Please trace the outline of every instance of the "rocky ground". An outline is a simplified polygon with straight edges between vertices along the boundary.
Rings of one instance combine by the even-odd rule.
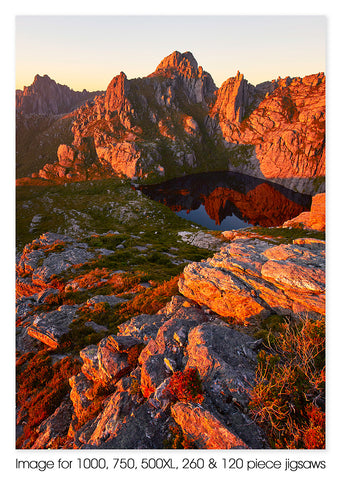
[[[324,242],[315,230],[272,229],[262,232],[252,229],[230,232],[220,238],[188,224],[188,228],[175,228],[171,235],[172,245],[155,257],[156,239],[146,242],[140,229],[123,236],[122,232],[112,231],[83,238],[62,234],[44,233],[26,245],[17,261],[18,443],[21,448],[119,448],[140,449],[185,448],[226,449],[243,448],[260,449],[269,448],[267,434],[257,424],[249,409],[250,395],[256,383],[257,354],[262,346],[262,339],[257,335],[263,319],[276,314],[296,321],[301,315],[322,318],[324,314]],[[37,422],[32,413],[41,405],[41,395],[48,395],[50,408]],[[44,375],[49,380],[43,390],[43,383],[24,387],[29,370],[33,384],[35,376]],[[74,362],[75,367],[66,371],[62,388],[56,380],[66,366],[66,362]],[[164,282],[156,281],[155,270],[161,266]],[[195,254],[203,259],[197,263],[183,257]],[[181,275],[172,279],[173,267]]]

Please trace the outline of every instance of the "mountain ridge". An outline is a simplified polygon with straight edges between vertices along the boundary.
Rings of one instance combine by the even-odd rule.
[[[16,90],[16,109],[17,113],[34,114],[46,115],[53,114],[55,115],[69,113],[75,108],[85,101],[93,98],[102,92],[98,91],[94,92],[89,92],[83,88],[83,92],[75,91],[67,86],[58,83],[46,74],[42,76],[36,73],[33,82],[30,86],[24,86],[23,90],[19,89]]]
[[[59,158],[33,174],[33,178],[56,182],[65,181],[79,181],[115,175],[121,175],[149,183],[192,173],[225,169],[267,179],[303,193],[315,194],[324,190],[323,179],[325,172],[325,75],[321,73],[306,76],[273,80],[252,86],[239,71],[217,88],[210,74],[203,70],[190,52],[181,53],[176,51],[163,59],[152,73],[146,77],[130,79],[122,72],[111,80],[105,92],[86,102],[76,110],[72,130],[75,139],[68,147],[70,156],[66,170]]]

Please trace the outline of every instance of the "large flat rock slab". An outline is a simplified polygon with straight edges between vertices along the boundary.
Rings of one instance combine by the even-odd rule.
[[[257,316],[266,316],[274,312],[279,314],[310,315],[323,315],[325,311],[325,242],[306,239],[296,239],[293,244],[274,245],[266,241],[255,239],[238,239],[223,248],[211,258],[204,261],[189,264],[184,270],[184,276],[179,281],[179,289],[182,294],[202,305],[206,305],[215,312],[225,317],[231,317],[241,323],[245,323]]]

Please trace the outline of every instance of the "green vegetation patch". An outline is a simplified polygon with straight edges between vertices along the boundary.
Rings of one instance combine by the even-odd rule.
[[[320,240],[325,240],[325,232],[298,228],[290,228],[274,227],[270,228],[257,226],[247,230],[249,230],[259,235],[267,236],[272,237],[279,243],[292,243],[293,240],[300,238],[312,238]]]

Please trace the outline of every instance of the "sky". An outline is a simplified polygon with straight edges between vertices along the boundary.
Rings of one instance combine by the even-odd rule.
[[[162,59],[176,50],[182,52],[191,51],[199,64],[210,73],[218,87],[228,78],[235,75],[238,69],[253,86],[264,81],[287,76],[300,76],[325,71],[327,17],[322,15],[185,15],[181,16],[161,15],[80,15],[17,15],[15,21],[16,89],[20,89],[31,84],[36,74],[47,74],[58,83],[64,84],[75,90],[105,90],[111,79],[122,71],[130,78],[143,77],[153,72]]]

